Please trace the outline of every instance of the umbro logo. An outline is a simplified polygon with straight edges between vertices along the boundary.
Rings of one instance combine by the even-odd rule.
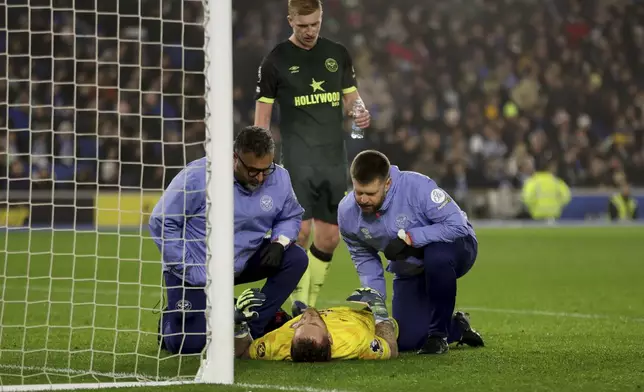
[[[291,66],[289,69],[290,73],[293,74],[298,73],[300,68],[299,66]]]

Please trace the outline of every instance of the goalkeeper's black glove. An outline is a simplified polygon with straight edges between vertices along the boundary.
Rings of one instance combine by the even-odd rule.
[[[347,299],[347,301],[362,304],[368,306],[371,311],[374,315],[376,322],[384,321],[389,319],[389,316],[385,301],[382,295],[377,291],[371,288],[357,288]]]
[[[259,315],[257,311],[253,310],[253,308],[259,307],[265,302],[266,298],[265,294],[258,289],[254,288],[248,288],[238,298],[235,305],[234,319],[235,325],[235,337],[243,337],[249,333],[247,322],[257,318]]]

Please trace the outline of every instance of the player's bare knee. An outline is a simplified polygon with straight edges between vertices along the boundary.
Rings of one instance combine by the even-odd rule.
[[[311,230],[311,220],[306,220],[308,221],[302,221],[300,228],[300,230],[298,234],[297,243],[299,245],[306,249],[307,248],[308,248]]]
[[[313,242],[317,248],[319,250],[325,253],[333,254],[338,245],[340,240],[339,231],[338,227],[334,225],[328,224],[320,224],[316,223]]]
[[[331,258],[337,246],[337,244],[332,241],[326,240],[318,240],[314,239],[313,243],[311,244],[310,249],[316,248],[315,249],[319,252],[330,255],[329,256],[329,258]]]
[[[305,248],[309,247],[308,246],[310,235],[310,233],[306,233],[300,232],[298,235],[298,237],[296,243],[301,246]]]

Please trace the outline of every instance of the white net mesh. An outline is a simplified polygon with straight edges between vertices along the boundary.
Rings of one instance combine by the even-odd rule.
[[[163,292],[159,251],[149,237],[147,221],[162,189],[185,164],[204,155],[204,41],[202,0],[171,0],[6,0],[0,10],[0,195],[0,384],[7,385],[186,379],[191,380],[199,368],[200,356],[173,356],[160,352],[157,342],[158,311]]]

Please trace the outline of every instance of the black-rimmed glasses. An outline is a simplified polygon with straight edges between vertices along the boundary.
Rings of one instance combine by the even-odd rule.
[[[267,176],[271,174],[276,170],[276,166],[274,162],[268,167],[263,169],[248,166],[240,157],[239,155],[235,153],[235,157],[240,161],[246,170],[249,177],[254,178],[258,176],[261,172],[264,176]]]

